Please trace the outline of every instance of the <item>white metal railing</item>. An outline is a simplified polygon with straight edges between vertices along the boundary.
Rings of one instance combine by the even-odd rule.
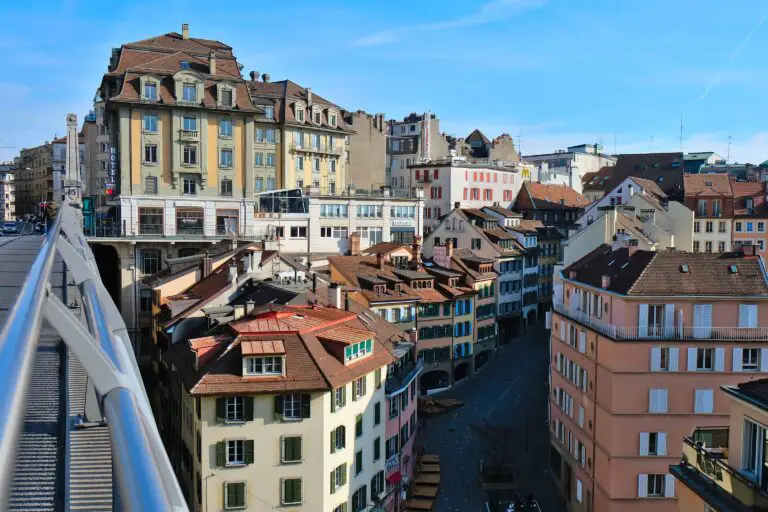
[[[141,378],[122,316],[100,280],[94,257],[88,245],[74,208],[65,202],[61,204],[59,214],[50,226],[0,336],[0,461],[0,510],[8,503],[15,458],[41,325],[44,319],[55,329],[86,370],[99,398],[100,408],[109,428],[112,448],[115,509],[136,511],[159,510],[184,511],[188,509],[161,440]],[[75,316],[66,304],[50,291],[49,282],[56,253],[61,256],[81,293],[86,322]]]
[[[553,303],[553,310],[614,339],[627,340],[662,340],[675,339],[686,340],[697,339],[717,341],[739,341],[768,340],[768,327],[724,327],[675,325],[663,326],[619,326],[610,324],[585,312],[578,309],[569,307],[562,303]]]

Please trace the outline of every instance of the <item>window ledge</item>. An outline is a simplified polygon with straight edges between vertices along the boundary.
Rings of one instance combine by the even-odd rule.
[[[221,424],[228,425],[242,425],[246,423],[245,420],[234,420],[222,419],[222,420]]]
[[[300,460],[281,460],[281,464],[286,465],[294,465],[303,463],[303,459],[298,459]]]
[[[224,467],[229,468],[241,468],[246,466],[249,464],[242,462],[228,462],[227,464],[226,462]]]
[[[219,137],[221,139],[231,140],[233,138],[232,135],[224,135],[220,134]]]
[[[293,502],[291,503],[281,503],[281,507],[293,507],[300,506],[304,503],[302,502]]]
[[[157,162],[148,162],[144,161],[143,164],[143,165],[148,166],[157,166],[160,164]]]
[[[303,418],[287,418],[289,417],[280,416],[280,420],[284,422],[294,423],[295,422],[299,422],[303,420]]]

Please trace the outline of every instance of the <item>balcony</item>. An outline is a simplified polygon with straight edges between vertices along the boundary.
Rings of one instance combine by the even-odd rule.
[[[719,510],[727,510],[736,512],[752,510],[768,510],[768,495],[757,484],[738,472],[728,464],[728,447],[707,448],[705,444],[698,443],[694,434],[694,438],[688,437],[684,438],[682,454],[682,459],[679,465],[671,466],[670,470],[681,482],[713,506],[717,506]]]
[[[554,303],[553,308],[556,312],[582,324],[604,335],[617,340],[632,340],[636,341],[649,340],[698,340],[721,341],[747,341],[768,340],[768,327],[757,327],[753,328],[739,327],[708,327],[677,325],[669,326],[621,326],[613,325],[577,309],[568,307],[561,303]]]
[[[410,384],[423,369],[423,359],[419,359],[416,361],[409,361],[397,367],[392,373],[388,374],[385,384],[385,392],[388,396],[394,394],[408,387]]]
[[[182,129],[180,130],[179,131],[179,136],[180,140],[197,140],[199,137],[199,131],[195,130],[186,130]]]
[[[301,144],[291,143],[289,147],[290,151],[295,152],[302,152],[320,154],[333,155],[340,156],[344,151],[338,147],[321,144],[320,145],[306,144]]]
[[[163,224],[147,224],[139,223],[139,235],[154,235],[163,236]]]

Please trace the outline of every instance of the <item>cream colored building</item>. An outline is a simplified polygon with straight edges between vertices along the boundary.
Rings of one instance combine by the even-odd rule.
[[[14,178],[15,164],[10,163],[0,163],[0,220],[7,221],[16,220],[16,187]]]

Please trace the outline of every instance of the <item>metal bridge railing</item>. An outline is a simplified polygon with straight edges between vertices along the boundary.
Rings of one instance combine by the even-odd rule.
[[[113,492],[116,510],[137,511],[187,511],[186,503],[161,440],[141,378],[126,327],[118,310],[100,280],[94,257],[83,234],[76,210],[65,201],[47,233],[14,306],[0,335],[0,460],[5,461],[0,466],[0,509],[5,509],[9,500],[17,446],[22,426],[31,373],[42,322],[46,319],[81,362],[96,390],[101,411],[109,427],[113,462]],[[75,316],[63,302],[50,291],[49,281],[56,253],[60,254],[81,293],[86,322]]]

